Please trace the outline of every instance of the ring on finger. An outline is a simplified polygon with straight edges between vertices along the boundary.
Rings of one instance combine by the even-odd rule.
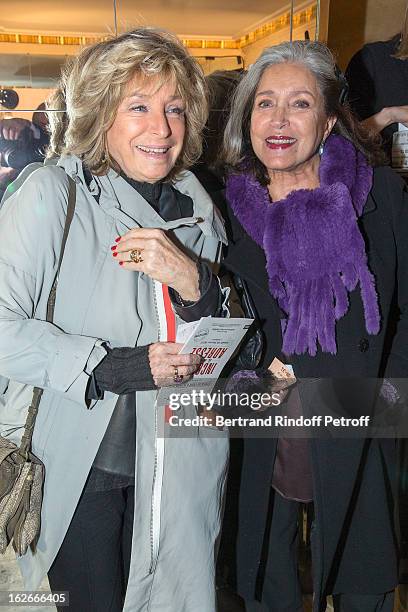
[[[132,262],[138,264],[144,261],[141,255],[141,250],[136,248],[136,249],[131,250],[129,255]]]
[[[176,384],[181,383],[183,380],[183,375],[180,375],[178,371],[178,367],[177,366],[173,366],[174,368],[174,372],[173,379]]]

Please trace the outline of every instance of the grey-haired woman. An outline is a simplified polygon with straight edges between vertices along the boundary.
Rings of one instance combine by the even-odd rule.
[[[275,357],[292,366],[299,383],[289,396],[281,414],[292,417],[295,423],[314,415],[350,416],[372,415],[377,376],[406,377],[408,372],[407,331],[408,309],[408,251],[405,237],[408,230],[408,202],[402,181],[388,168],[374,166],[378,149],[342,103],[344,82],[337,75],[334,59],[325,44],[299,41],[266,48],[237,87],[225,136],[225,156],[231,170],[226,187],[232,233],[224,265],[245,279],[265,340],[260,366],[267,369]],[[344,427],[340,438],[337,429],[300,428],[275,439],[245,439],[240,483],[236,551],[237,587],[249,610],[292,612],[303,610],[297,565],[298,504],[314,502],[314,525],[312,537],[314,612],[326,610],[326,595],[333,594],[336,612],[392,612],[397,575],[397,554],[394,534],[392,493],[395,479],[394,440],[369,439]],[[401,387],[392,399],[406,398],[406,389]]]
[[[172,34],[149,28],[141,28],[85,49],[66,71],[52,108],[66,110],[66,114],[53,112],[52,152],[58,156],[56,163],[35,170],[4,203],[0,215],[0,373],[4,382],[0,416],[2,434],[19,440],[33,385],[44,389],[33,437],[33,452],[43,460],[46,470],[41,530],[35,553],[30,550],[19,560],[27,589],[36,589],[47,572],[52,590],[69,591],[71,611],[215,611],[214,578],[214,543],[219,530],[221,497],[227,457],[227,440],[203,437],[200,431],[185,439],[165,439],[161,433],[166,408],[156,401],[158,386],[187,379],[197,369],[198,357],[178,354],[181,346],[174,341],[177,323],[223,313],[225,299],[210,266],[217,261],[224,236],[223,226],[206,192],[186,168],[201,155],[201,133],[207,114],[205,82],[197,64]],[[56,269],[66,214],[70,175],[76,183],[76,206],[61,268],[53,324],[46,323],[46,305]]]

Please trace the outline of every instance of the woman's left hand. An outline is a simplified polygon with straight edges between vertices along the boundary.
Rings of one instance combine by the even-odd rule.
[[[199,277],[196,263],[180,250],[170,239],[165,231],[158,229],[136,228],[131,230],[118,239],[116,244],[112,248],[112,254],[123,268],[133,271],[143,272],[155,280],[167,285],[177,291],[183,300],[196,301],[200,298],[199,285]],[[139,259],[139,263],[135,263],[130,257],[133,250],[135,259]]]

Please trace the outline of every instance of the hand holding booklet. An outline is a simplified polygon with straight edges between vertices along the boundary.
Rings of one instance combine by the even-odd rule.
[[[185,342],[180,354],[194,353],[203,356],[203,362],[194,376],[195,379],[200,378],[218,378],[223,368],[231,357],[251,325],[254,319],[236,318],[226,318],[204,317],[197,322],[182,324],[177,331],[177,342]]]
[[[176,341],[183,344],[180,354],[194,353],[201,355],[203,360],[198,370],[189,381],[169,387],[164,387],[160,389],[157,400],[160,405],[166,405],[170,394],[175,391],[179,393],[190,392],[194,389],[201,389],[208,393],[213,389],[224,367],[236,350],[252,323],[254,319],[240,318],[227,318],[205,317],[197,321],[183,324],[178,327]]]

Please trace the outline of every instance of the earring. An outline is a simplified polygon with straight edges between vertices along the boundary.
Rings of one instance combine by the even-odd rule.
[[[109,154],[107,145],[106,140],[106,132],[103,136],[103,143],[102,141],[103,147],[103,153],[101,159],[101,163],[103,163],[103,164],[109,161]]]
[[[101,159],[101,163],[104,163],[109,162],[109,155],[106,149],[104,151]]]
[[[319,147],[318,152],[318,153],[320,157],[322,156],[324,151],[324,146],[325,142],[323,139]]]

